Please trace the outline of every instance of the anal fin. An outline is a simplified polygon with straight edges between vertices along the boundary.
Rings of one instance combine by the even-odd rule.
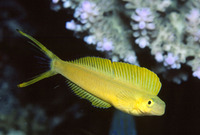
[[[73,91],[75,94],[82,98],[89,100],[92,104],[94,106],[100,108],[108,108],[112,106],[108,103],[93,95],[83,89],[74,83],[68,80],[67,82],[69,86]]]

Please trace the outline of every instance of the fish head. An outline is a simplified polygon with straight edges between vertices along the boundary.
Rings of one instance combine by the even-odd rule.
[[[165,105],[164,101],[161,100],[158,96],[145,93],[141,93],[137,92],[139,93],[135,94],[130,93],[126,94],[122,93],[118,94],[116,102],[113,102],[113,106],[118,109],[122,111],[131,115],[138,116],[152,116],[150,115],[158,116],[162,116],[165,112]]]
[[[139,98],[138,105],[138,112],[142,113],[140,114],[143,115],[150,115],[161,116],[165,113],[165,109],[166,105],[164,101],[163,101],[157,96],[146,96],[144,99],[144,97],[140,99]]]

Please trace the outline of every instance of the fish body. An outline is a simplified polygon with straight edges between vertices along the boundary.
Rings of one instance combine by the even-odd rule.
[[[38,41],[32,37],[26,34],[21,31],[18,32],[33,41],[40,49],[43,53],[47,55],[51,60],[50,65],[50,70],[36,77],[32,80],[23,83],[18,85],[20,87],[25,87],[43,79],[57,74],[61,74],[63,76],[68,79],[68,84],[74,92],[74,93],[83,98],[89,100],[92,104],[94,106],[102,108],[108,108],[112,106],[120,110],[129,114],[141,116],[142,115],[163,115],[165,111],[165,104],[157,95],[160,90],[161,86],[159,79],[156,74],[147,69],[138,66],[120,62],[111,62],[110,60],[101,58],[93,57],[86,57],[82,58],[72,61],[64,61],[59,58]]]

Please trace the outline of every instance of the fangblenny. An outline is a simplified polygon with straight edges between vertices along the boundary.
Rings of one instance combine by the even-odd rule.
[[[29,35],[19,30],[18,31],[19,33],[28,38],[36,44],[41,51],[51,59],[49,62],[50,67],[49,71],[37,76],[33,79],[27,82],[22,83],[17,86],[20,87],[25,87],[43,79],[57,74],[61,74],[63,76],[68,79],[68,84],[74,92],[76,94],[81,97],[90,101],[93,106],[101,108],[108,108],[112,106],[120,110],[129,114],[140,116],[147,115],[156,115],[160,116],[164,114],[165,110],[165,103],[156,95],[159,93],[161,86],[160,80],[156,74],[146,68],[121,62],[111,62],[110,60],[96,57],[85,57],[72,61],[64,61],[59,58],[38,41]]]

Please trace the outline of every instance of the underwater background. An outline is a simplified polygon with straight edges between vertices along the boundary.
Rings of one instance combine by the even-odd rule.
[[[28,80],[32,77],[47,70],[48,68],[48,62],[45,61],[45,56],[27,42],[29,40],[21,36],[15,29],[19,29],[33,36],[58,56],[64,60],[71,60],[86,56],[94,56],[110,58],[110,52],[103,52],[88,45],[81,38],[84,33],[78,34],[65,28],[66,22],[73,19],[73,9],[65,10],[63,9],[55,11],[55,7],[52,8],[52,1],[48,0],[36,0],[32,1],[16,0],[1,0],[0,3],[0,135],[153,135],[196,135],[200,134],[200,116],[200,79],[193,77],[192,68],[183,63],[181,68],[187,75],[187,80],[177,83],[171,81],[170,77],[178,73],[177,69],[172,69],[168,75],[164,77],[164,73],[158,74],[161,80],[162,86],[159,97],[165,101],[166,105],[166,113],[162,116],[146,116],[136,117],[118,111],[114,108],[104,109],[94,108],[89,102],[78,97],[72,92],[66,84],[65,78],[59,75],[43,80],[35,84],[25,88],[18,88],[17,85],[23,81]],[[138,59],[140,65],[149,68],[156,63],[148,48],[142,49],[136,47]],[[187,2],[187,0],[177,0],[180,5]],[[165,72],[169,72],[167,69]]]

